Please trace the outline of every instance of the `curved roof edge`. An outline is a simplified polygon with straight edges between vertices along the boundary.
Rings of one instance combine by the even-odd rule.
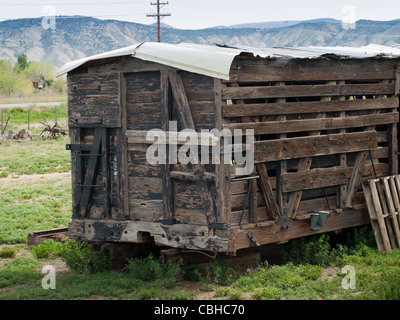
[[[312,59],[332,55],[345,58],[369,58],[379,56],[391,58],[396,57],[400,57],[400,48],[377,45],[372,44],[364,47],[309,47],[287,48],[259,48],[240,46],[231,47],[218,45],[214,46],[191,44],[172,44],[153,42],[143,42],[127,47],[96,55],[73,61],[66,64],[58,70],[57,76],[60,76],[77,68],[90,61],[108,58],[124,56],[131,56],[142,60],[149,61],[177,68],[183,70],[225,80],[229,80],[229,76],[231,65],[235,57],[245,52],[264,58],[279,58],[277,57]]]

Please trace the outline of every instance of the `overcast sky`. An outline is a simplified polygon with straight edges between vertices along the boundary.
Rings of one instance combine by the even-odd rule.
[[[162,13],[170,13],[172,17],[166,17],[163,22],[177,28],[186,29],[198,29],[221,25],[229,25],[245,23],[287,20],[298,20],[322,18],[333,18],[346,21],[363,19],[380,20],[391,20],[400,18],[400,0],[339,0],[333,1],[311,0],[276,0],[272,1],[260,0],[168,0],[169,4],[162,8]],[[156,8],[150,5],[151,1],[135,0],[80,0],[0,0],[0,20],[35,17],[52,14],[54,10],[56,15],[81,15],[97,17],[103,19],[114,19],[135,22],[145,24],[155,23],[155,19],[146,17],[146,13],[154,13]]]

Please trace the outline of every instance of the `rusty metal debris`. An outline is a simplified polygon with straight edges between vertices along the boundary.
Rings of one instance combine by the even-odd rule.
[[[57,229],[53,229],[40,231],[29,233],[27,237],[28,239],[27,244],[30,245],[35,245],[43,243],[46,240],[51,239],[59,241],[63,241],[67,239],[68,233],[68,228],[55,228]]]
[[[58,126],[57,122],[53,125],[55,126],[50,126],[50,125],[44,117],[44,119],[45,123],[41,122],[40,123],[45,126],[45,127],[41,133],[40,132],[40,137],[43,137],[47,132],[47,137],[45,138],[51,139],[49,138],[54,138],[61,135],[63,136],[67,135],[66,131],[59,126]]]

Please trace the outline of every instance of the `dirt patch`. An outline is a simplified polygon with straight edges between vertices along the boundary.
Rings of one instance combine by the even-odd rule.
[[[56,173],[37,174],[27,175],[26,174],[20,175],[14,175],[10,177],[8,177],[0,178],[0,181],[3,182],[12,181],[10,182],[17,181],[31,181],[43,179],[51,179],[56,178],[54,179],[66,177],[71,175],[71,172],[64,172],[60,173],[56,172]]]

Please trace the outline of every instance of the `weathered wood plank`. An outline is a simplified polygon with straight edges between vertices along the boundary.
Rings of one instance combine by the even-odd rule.
[[[385,223],[383,216],[383,212],[380,203],[381,203],[379,197],[376,185],[376,183],[380,180],[376,179],[374,180],[370,180],[369,183],[369,187],[371,194],[373,205],[378,223],[379,224],[380,234],[382,238],[384,250],[389,252],[393,251],[391,249],[390,242],[387,231]]]
[[[89,158],[87,166],[84,180],[84,184],[79,202],[81,206],[81,216],[86,216],[90,209],[90,202],[93,196],[93,192],[97,177],[98,169],[100,160],[101,146],[103,135],[103,131],[107,129],[103,128],[96,128],[95,133],[95,137],[92,148]]]
[[[186,132],[188,133],[180,132],[172,132],[163,130],[165,135],[165,141],[167,145],[172,144],[176,145],[199,146],[219,146],[219,138],[213,134],[204,132]],[[153,144],[156,142],[151,140],[147,140],[147,136],[150,131],[138,130],[127,130],[126,135],[129,144]]]
[[[222,116],[227,118],[234,117],[273,115],[310,113],[325,112],[335,112],[356,111],[382,109],[390,109],[396,106],[397,98],[387,98],[385,99],[348,100],[320,101],[294,102],[286,103],[280,103],[248,104],[226,104],[222,106]]]
[[[124,136],[124,132],[126,132],[127,126],[127,108],[126,93],[127,87],[125,75],[121,73],[120,78],[120,94],[121,116],[122,128],[116,130],[117,134],[116,135],[117,162],[118,162],[119,171],[117,175],[118,195],[119,200],[118,203],[118,219],[126,219],[129,215],[129,186],[128,177],[129,173],[128,160],[128,153],[127,142]]]
[[[295,97],[333,96],[349,96],[366,95],[389,94],[394,94],[394,84],[378,83],[380,84],[356,84],[334,85],[297,85],[280,87],[282,86],[263,86],[237,87],[239,88],[227,87],[223,88],[222,93],[222,99],[249,99]]]
[[[189,104],[185,91],[184,85],[182,79],[178,73],[174,71],[168,71],[168,77],[171,88],[173,95],[178,111],[178,115],[181,123],[185,129],[191,129],[195,130],[195,125],[191,114],[191,110]],[[217,219],[214,208],[214,201],[210,190],[208,186],[206,181],[197,181],[198,189],[199,187],[200,196],[203,202],[206,217],[209,224],[213,224],[216,223]],[[192,163],[192,167],[195,174],[197,174],[206,171],[202,165],[195,164],[195,161],[189,161]]]
[[[382,178],[383,187],[385,195],[386,200],[388,205],[388,212],[391,219],[389,222],[390,223],[391,221],[394,232],[395,236],[396,235],[395,239],[397,240],[397,248],[400,248],[400,233],[398,220],[397,216],[399,213],[395,208],[394,201],[392,195],[391,187],[389,185],[389,177],[384,177],[386,178]],[[396,245],[396,241],[394,241],[395,243]]]
[[[377,245],[379,251],[383,252],[384,250],[384,246],[376,214],[372,198],[371,190],[370,190],[368,182],[364,182],[362,185],[366,203],[370,218],[376,241]]]
[[[256,58],[237,57],[232,64],[232,68],[230,74],[230,81],[237,82],[301,81],[357,80],[364,79],[394,79],[394,66],[397,61],[385,60],[363,59],[327,60],[303,59],[299,60],[295,59],[277,59],[275,60]]]
[[[282,216],[278,205],[273,191],[272,188],[265,163],[258,163],[260,164],[256,164],[256,167],[258,175],[260,176],[260,180],[261,188],[265,201],[268,207],[268,213],[271,219],[276,220],[278,219]]]
[[[272,243],[281,243],[293,239],[316,234],[368,224],[369,220],[368,216],[364,210],[351,210],[339,214],[331,214],[327,219],[322,229],[315,231],[311,230],[309,221],[294,221],[287,224],[291,227],[283,232],[282,229],[282,225],[278,224],[270,225],[263,227],[256,226],[252,229],[241,230],[239,227],[232,228],[236,249],[252,247],[254,245],[247,235],[250,230],[260,245]]]
[[[347,190],[347,192],[345,202],[345,207],[351,208],[350,207],[352,206],[352,202],[354,194],[355,194],[359,187],[361,182],[362,173],[369,153],[365,151],[358,153],[355,163],[351,177],[348,183]]]
[[[387,113],[375,115],[351,116],[344,118],[335,118],[317,119],[299,120],[277,121],[271,121],[256,123],[233,123],[224,125],[224,128],[227,128],[231,130],[240,129],[238,130],[255,129],[255,135],[266,134],[273,134],[297,132],[302,132],[324,130],[328,130],[348,128],[369,126],[396,123],[398,122],[399,112],[394,112],[392,113]]]
[[[68,107],[69,127],[74,127],[83,126],[87,123],[101,122],[101,125],[107,127],[121,127],[120,94],[120,74],[107,75],[102,74],[100,75],[72,75],[68,77]]]
[[[256,141],[254,146],[255,152],[254,159],[256,163],[274,161],[285,159],[287,160],[291,159],[311,157],[353,152],[357,152],[377,148],[376,131],[369,132],[336,134],[331,134],[319,136],[314,136],[264,141]]]
[[[161,164],[162,178],[163,209],[163,222],[169,224],[173,223],[175,213],[174,210],[173,200],[172,183],[170,171],[169,156],[169,145],[166,145],[165,164]],[[160,71],[161,100],[161,108],[160,112],[161,116],[161,129],[165,132],[169,132],[169,122],[171,118],[172,95],[168,79],[168,74],[164,71]]]

